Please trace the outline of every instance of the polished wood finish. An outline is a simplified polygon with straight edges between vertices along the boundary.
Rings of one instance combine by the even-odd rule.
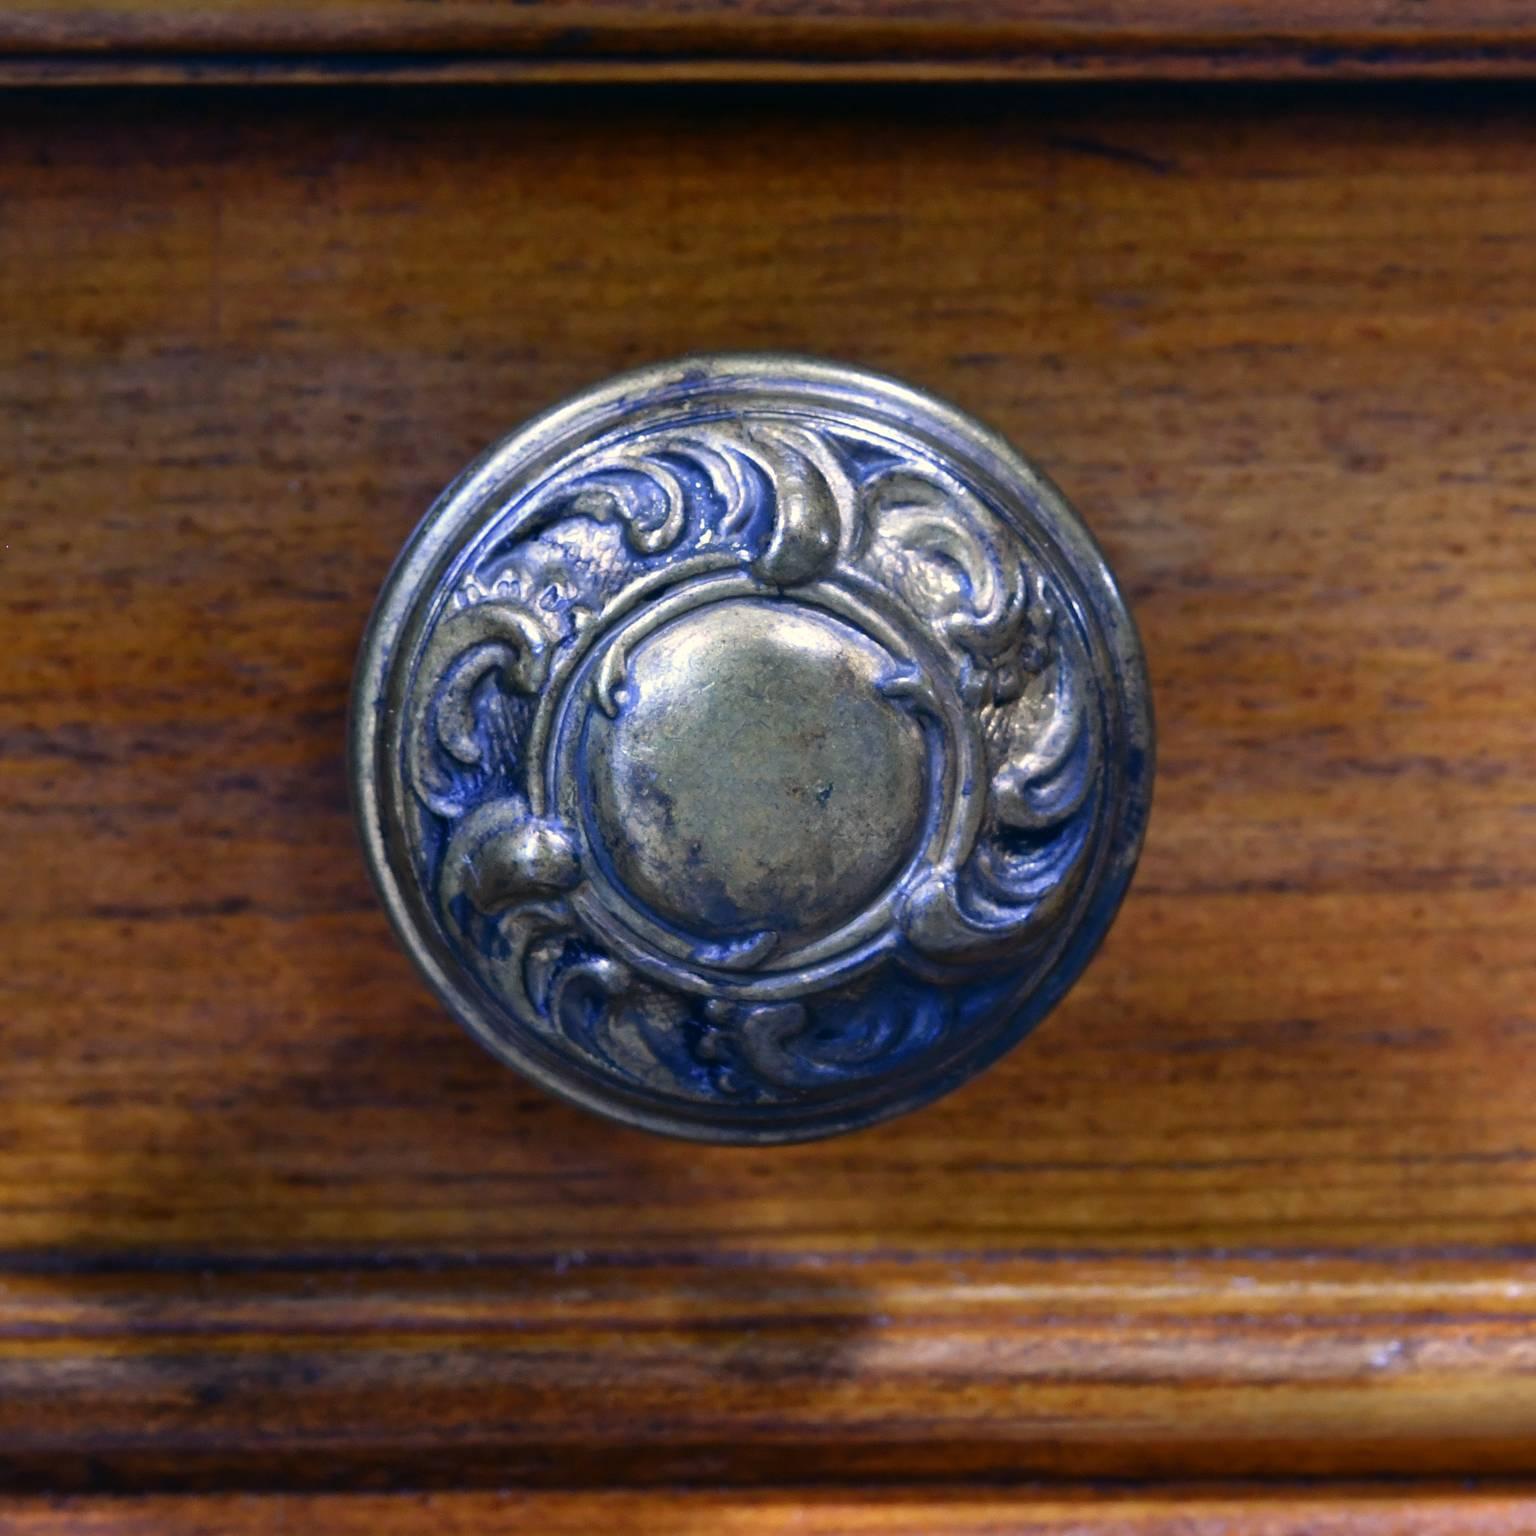
[[[1536,1282],[1525,1263],[1404,1257],[1395,1264],[1339,1258],[1013,1258],[983,1253],[862,1258],[835,1251],[772,1256],[732,1253],[688,1261],[591,1255],[512,1263],[442,1254],[413,1264],[385,1257],[201,1260],[151,1269],[13,1266],[0,1299],[0,1437],[14,1481],[29,1488],[452,1486],[838,1485],[961,1479],[1519,1475],[1527,1471],[1536,1424]]]
[[[0,99],[0,839],[11,875],[0,909],[0,1483],[34,1489],[713,1483],[983,1478],[1519,1474],[1531,1468],[1536,1211],[1529,1119],[1536,1080],[1536,287],[1531,100],[1517,93],[1197,94],[608,93],[18,96]],[[1161,719],[1161,778],[1144,868],[1111,940],[1067,1005],[1001,1068],[923,1115],[839,1143],[756,1152],[671,1145],[597,1123],[523,1086],[466,1040],[411,977],[368,890],[347,818],[341,728],[353,651],[387,562],[429,499],[469,456],[523,415],[616,368],[695,347],[810,349],[905,374],[985,415],[1047,463],[1101,535],[1142,620]]]
[[[414,0],[224,0],[216,6],[177,0],[26,0],[0,11],[0,77],[38,81],[324,79],[640,79],[1231,78],[1528,74],[1536,72],[1536,17],[1524,0],[1074,0],[553,0],[440,0],[429,6]]]
[[[949,1494],[893,1491],[852,1497],[810,1490],[776,1496],[683,1492],[648,1494],[491,1494],[295,1497],[150,1498],[121,1500],[0,1503],[2,1536],[265,1536],[277,1532],[323,1532],[330,1536],[528,1536],[589,1536],[598,1530],[616,1536],[933,1536],[1213,1536],[1517,1536],[1536,1527],[1536,1499],[1505,1493],[1427,1492],[1410,1495],[1351,1490],[1330,1494],[1186,1489],[1126,1496],[1099,1489],[1029,1494],[959,1489]]]

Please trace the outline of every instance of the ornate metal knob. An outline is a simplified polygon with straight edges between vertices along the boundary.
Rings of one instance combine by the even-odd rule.
[[[1130,879],[1148,813],[1153,730],[1144,665],[1133,625],[1097,546],[1057,490],[1002,440],[948,405],[891,380],[843,366],[779,356],[712,356],[642,370],[579,395],[506,438],[446,491],[405,547],[381,595],[359,659],[352,720],[353,790],[371,871],[402,941],[448,1008],[491,1051],[564,1097],[639,1127],[710,1141],[785,1142],[856,1128],[912,1108],[955,1086],[1015,1044],[1069,988],[1103,935]]]

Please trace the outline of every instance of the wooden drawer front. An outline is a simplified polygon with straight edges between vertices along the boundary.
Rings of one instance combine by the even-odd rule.
[[[0,1478],[19,1488],[837,1482],[862,1478],[1441,1475],[1529,1471],[1536,1420],[1536,1001],[1536,161],[1536,102],[1521,94],[789,92],[259,93],[0,97],[0,677],[0,990]],[[392,554],[442,483],[520,417],[617,368],[699,347],[808,349],[906,375],[986,417],[1040,457],[1084,510],[1128,588],[1149,649],[1163,747],[1150,842],[1138,882],[1107,947],[1059,1014],[998,1070],[922,1115],[845,1141],[758,1152],[677,1146],[602,1125],[525,1087],[466,1040],[413,978],[368,890],[347,818],[342,721],[354,646]]]

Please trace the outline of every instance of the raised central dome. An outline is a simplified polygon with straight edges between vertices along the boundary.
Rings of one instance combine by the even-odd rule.
[[[735,599],[711,604],[670,622],[640,642],[630,656],[617,719],[593,714],[585,750],[595,830],[618,879],[643,906],[689,935],[715,937],[773,930],[784,944],[809,939],[853,917],[876,896],[911,855],[925,818],[926,758],[922,732],[912,719],[878,690],[894,663],[882,649],[851,626],[809,607],[765,599]]]

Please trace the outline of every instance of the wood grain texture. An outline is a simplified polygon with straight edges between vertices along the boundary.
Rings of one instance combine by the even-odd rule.
[[[180,0],[23,0],[0,11],[0,77],[42,82],[83,80],[348,79],[363,73],[397,79],[986,78],[1373,76],[1531,73],[1536,67],[1536,18],[1524,0],[1003,0],[526,0],[513,6],[497,0],[330,0],[306,5],[290,0],[226,0],[215,6]]]
[[[1374,97],[940,94],[591,94],[505,97],[462,92],[0,100],[0,840],[10,869],[0,920],[0,1458],[13,1483],[110,1487],[605,1480],[1521,1472],[1530,1466],[1536,1173],[1528,1126],[1536,1071],[1536,369],[1534,106],[1519,95],[1433,93]],[[813,350],[905,374],[986,416],[1041,458],[1085,510],[1132,595],[1148,646],[1161,727],[1161,778],[1143,873],[1103,955],[1037,1038],[983,1080],[919,1116],[839,1143],[762,1152],[675,1146],[598,1124],[527,1089],[460,1035],[413,980],[369,894],[346,814],[341,725],[353,652],[389,559],[436,489],[519,417],[614,369],[695,347]]]
[[[777,1497],[679,1492],[648,1494],[491,1494],[295,1497],[148,1498],[0,1503],[0,1532],[7,1536],[266,1536],[270,1533],[324,1532],[331,1536],[529,1536],[588,1536],[596,1530],[623,1536],[835,1536],[1243,1536],[1515,1536],[1536,1526],[1536,1500],[1516,1494],[1433,1491],[1408,1495],[1345,1489],[1325,1495],[1261,1490],[1211,1492],[1192,1489],[1123,1496],[1103,1490],[1055,1491],[1046,1496],[960,1489],[951,1494],[897,1492],[856,1496],[791,1491]]]
[[[0,1465],[13,1485],[32,1488],[713,1485],[864,1484],[951,1479],[1414,1476],[1526,1473],[1536,1426],[1536,1277],[1522,1263],[1406,1259],[1393,1266],[1341,1259],[1009,1259],[983,1255],[867,1260],[821,1254],[623,1262],[593,1256],[536,1262],[309,1262],[12,1269],[0,1302]]]

